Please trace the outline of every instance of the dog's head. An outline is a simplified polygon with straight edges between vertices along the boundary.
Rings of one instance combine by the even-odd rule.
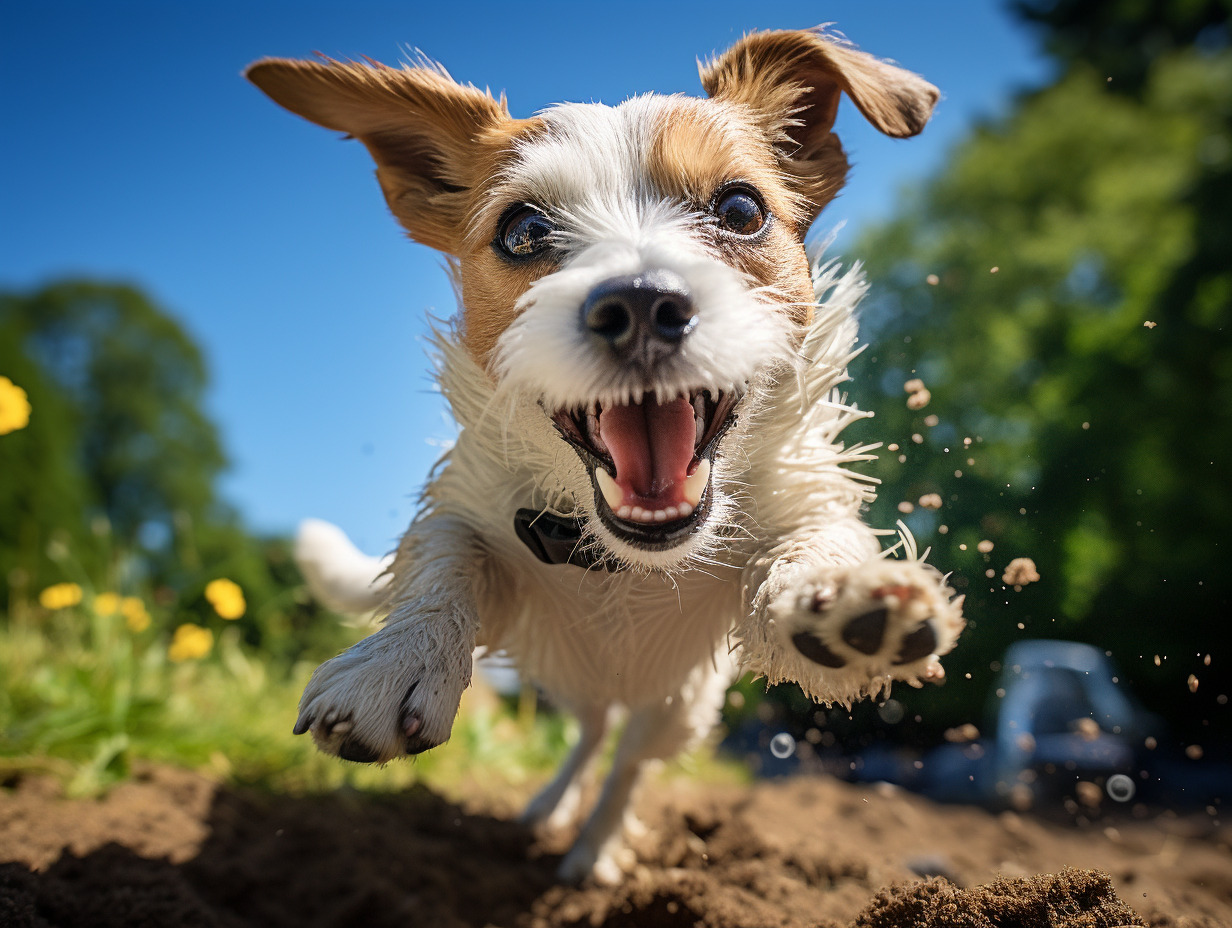
[[[939,94],[923,79],[813,31],[751,33],[700,71],[709,99],[648,95],[618,105],[567,104],[519,121],[486,92],[456,83],[436,66],[391,67],[331,61],[264,60],[249,68],[248,77],[277,102],[311,121],[360,139],[377,161],[377,178],[393,213],[414,239],[454,256],[460,285],[464,344],[497,386],[537,400],[590,474],[594,499],[579,503],[593,532],[614,555],[647,566],[669,567],[685,560],[723,505],[712,466],[744,397],[790,363],[815,301],[802,239],[811,222],[842,186],[849,165],[832,128],[843,92],[880,131],[901,138],[919,133]]]

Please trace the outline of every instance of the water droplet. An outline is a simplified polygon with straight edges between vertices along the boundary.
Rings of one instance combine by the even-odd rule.
[[[903,705],[895,699],[888,699],[878,707],[878,713],[884,722],[891,724],[896,724],[902,721],[905,715],[905,711]]]
[[[1128,776],[1124,774],[1114,774],[1108,778],[1105,788],[1110,798],[1118,802],[1128,802],[1133,798],[1136,788],[1134,781]]]
[[[779,759],[785,759],[791,756],[796,750],[796,743],[793,737],[789,734],[785,732],[780,732],[773,737],[770,742],[770,750],[773,756]]]

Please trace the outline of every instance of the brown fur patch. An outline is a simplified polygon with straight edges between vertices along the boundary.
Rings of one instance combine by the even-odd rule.
[[[657,189],[667,196],[678,198],[704,209],[721,186],[735,180],[747,181],[761,192],[773,213],[794,222],[802,208],[780,169],[769,139],[760,125],[740,108],[712,101],[677,97],[671,100],[661,117],[657,133],[647,157],[648,172]]]
[[[549,260],[516,265],[501,260],[491,248],[484,245],[460,261],[459,280],[462,293],[464,326],[463,341],[473,358],[485,368],[499,338],[518,316],[515,304],[537,279],[555,270],[555,264]]]
[[[508,204],[500,204],[494,199],[493,183],[500,176],[502,167],[515,155],[515,142],[533,134],[541,125],[540,119],[533,119],[510,121],[485,131],[472,155],[476,162],[473,173],[475,180],[469,188],[465,206],[453,219],[456,239],[452,253],[458,257],[457,277],[463,322],[462,331],[463,342],[478,364],[485,367],[499,337],[517,317],[516,302],[537,279],[556,268],[549,259],[516,265],[500,259],[490,244],[497,232],[495,222]]]
[[[814,297],[802,236],[816,208],[780,167],[769,139],[742,108],[719,102],[686,98],[673,101],[663,118],[648,157],[648,171],[656,187],[665,194],[687,200],[704,210],[722,185],[735,181],[747,182],[760,193],[772,219],[764,233],[748,243],[716,233],[715,247],[723,259],[759,285],[774,288],[774,296],[797,322],[805,325],[811,318]]]

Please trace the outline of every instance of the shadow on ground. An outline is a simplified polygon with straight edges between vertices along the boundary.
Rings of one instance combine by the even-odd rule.
[[[422,787],[396,796],[345,792],[299,798],[231,790],[184,771],[159,768],[97,800],[67,800],[45,781],[28,781],[0,794],[0,920],[13,928],[64,928],[381,926],[449,928],[684,928],[699,925],[717,928],[923,928],[940,925],[980,928],[1102,928],[1143,923],[1123,898],[1153,925],[1185,928],[1225,924],[1232,913],[1232,878],[1226,874],[1226,835],[1180,836],[1151,829],[1128,835],[1073,831],[973,809],[939,807],[897,791],[868,789],[819,778],[737,788],[678,783],[656,785],[638,807],[649,833],[636,843],[640,865],[625,883],[615,888],[559,886],[552,875],[565,841],[540,842],[515,821],[471,812]],[[1160,874],[1163,853],[1171,867]]]

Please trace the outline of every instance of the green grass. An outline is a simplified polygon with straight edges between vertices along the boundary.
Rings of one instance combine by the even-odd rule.
[[[325,637],[336,639],[337,647],[289,663],[243,642],[237,624],[214,621],[210,653],[176,663],[167,652],[177,621],[174,608],[151,607],[151,626],[134,633],[120,614],[102,615],[87,592],[78,605],[51,610],[32,604],[13,617],[0,616],[0,782],[31,772],[51,773],[63,781],[68,795],[93,796],[126,779],[141,763],[167,763],[201,770],[223,781],[290,793],[318,792],[345,786],[368,791],[396,790],[421,782],[455,799],[478,794],[521,796],[549,774],[577,735],[573,719],[536,709],[533,693],[510,702],[479,686],[468,692],[448,743],[415,759],[379,766],[347,764],[317,752],[308,738],[291,735],[300,693],[317,663],[365,633],[336,623]],[[745,777],[736,766],[716,761],[704,748],[674,764],[669,773],[730,782]]]
[[[310,659],[283,666],[241,643],[238,628],[221,627],[209,655],[176,663],[167,656],[167,631],[130,632],[121,616],[100,616],[84,604],[52,611],[31,610],[31,619],[0,625],[0,769],[10,774],[42,769],[62,777],[71,795],[92,795],[127,777],[138,761],[170,763],[206,770],[228,781],[293,792],[323,790],[346,784],[367,789],[400,788],[412,782],[456,782],[481,766],[513,784],[540,776],[559,759],[572,735],[569,722],[551,714],[518,712],[496,699],[470,699],[449,744],[416,760],[376,767],[345,764],[316,752],[309,739],[291,735],[299,696],[318,660]],[[356,630],[345,630],[346,637],[360,637]]]

